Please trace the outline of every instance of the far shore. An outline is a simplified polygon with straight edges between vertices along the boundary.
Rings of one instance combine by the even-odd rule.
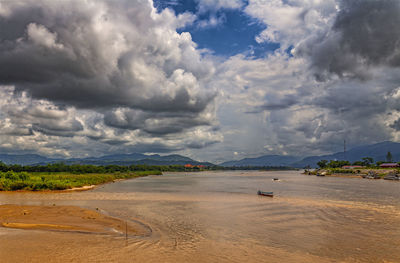
[[[129,178],[123,179],[117,179],[103,183],[98,184],[79,186],[81,187],[76,187],[60,190],[48,190],[50,189],[38,191],[26,190],[4,191],[0,191],[0,195],[2,193],[21,193],[25,192],[36,193],[59,193],[76,192],[87,191],[92,190],[101,186],[108,184],[136,178],[143,177],[145,176],[138,176],[136,177]],[[148,174],[150,175],[146,175],[146,176],[155,175],[157,174]]]
[[[334,168],[323,168],[325,169],[306,170],[305,169],[304,174],[309,175],[317,175],[329,177],[339,177],[352,178],[383,179],[386,175],[391,174],[395,175],[399,174],[399,169],[388,168],[384,169],[380,168],[381,169],[367,168],[350,169]]]

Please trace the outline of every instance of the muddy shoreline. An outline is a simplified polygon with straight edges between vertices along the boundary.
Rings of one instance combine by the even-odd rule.
[[[8,204],[4,205],[0,205],[0,227],[30,230],[65,231],[70,232],[90,233],[95,234],[104,234],[120,236],[132,235],[135,236],[142,236],[146,235],[148,231],[136,223],[105,215],[98,210],[92,210],[74,206],[37,206],[19,205]]]

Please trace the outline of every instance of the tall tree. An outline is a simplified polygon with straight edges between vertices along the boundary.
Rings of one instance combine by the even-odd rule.
[[[318,162],[317,165],[321,168],[325,168],[327,165],[328,161],[326,160],[322,160]]]
[[[373,158],[369,157],[365,157],[363,158],[362,159],[362,163],[363,163],[362,165],[369,167],[370,165],[374,163],[374,162]]]
[[[390,151],[388,151],[386,157],[386,161],[390,163],[393,161],[392,155]]]

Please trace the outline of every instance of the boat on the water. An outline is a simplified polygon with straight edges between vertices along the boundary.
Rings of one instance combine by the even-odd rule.
[[[398,181],[400,180],[400,176],[397,174],[393,172],[388,173],[386,176],[384,176],[385,181],[386,180],[394,180]]]
[[[264,196],[273,197],[273,192],[268,192],[260,191],[260,190],[256,193],[259,195]]]
[[[381,178],[378,174],[377,172],[373,171],[367,171],[369,172],[365,175],[362,175],[363,178],[370,179],[381,179]]]

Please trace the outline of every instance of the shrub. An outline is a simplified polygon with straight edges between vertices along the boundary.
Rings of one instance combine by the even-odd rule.
[[[28,173],[26,172],[21,172],[18,174],[18,178],[23,181],[30,179],[30,177]]]
[[[22,181],[14,181],[16,182],[12,182],[9,187],[10,187],[10,190],[21,190],[28,186],[29,185]]]
[[[5,178],[8,179],[13,180],[17,179],[17,177],[13,171],[7,171],[5,174]]]

